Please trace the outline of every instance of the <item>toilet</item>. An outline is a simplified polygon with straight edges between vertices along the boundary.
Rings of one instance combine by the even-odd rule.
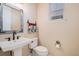
[[[47,56],[48,54],[48,49],[46,47],[42,46],[38,46],[38,38],[33,38],[31,44],[30,42],[29,47],[32,51],[32,55],[35,56]]]

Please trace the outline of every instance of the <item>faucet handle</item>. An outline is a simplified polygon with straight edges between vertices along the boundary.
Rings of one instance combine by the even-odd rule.
[[[10,37],[4,39],[8,39],[8,41],[10,41]]]
[[[22,36],[17,36],[17,39],[20,39],[18,38]]]

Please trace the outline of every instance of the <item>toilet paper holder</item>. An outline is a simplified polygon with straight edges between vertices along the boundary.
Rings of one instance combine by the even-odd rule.
[[[55,44],[56,48],[61,48],[61,44],[59,40],[57,40]]]

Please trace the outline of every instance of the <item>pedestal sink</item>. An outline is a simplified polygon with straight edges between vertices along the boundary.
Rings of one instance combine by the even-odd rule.
[[[20,37],[22,38],[20,38],[17,40],[8,41],[4,41],[0,42],[0,48],[1,48],[3,52],[10,51],[14,51],[14,56],[21,56],[22,54],[22,47],[27,45],[31,43],[32,39],[26,38]]]

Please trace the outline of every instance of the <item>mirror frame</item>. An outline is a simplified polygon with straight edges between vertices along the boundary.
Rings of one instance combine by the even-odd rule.
[[[20,18],[21,24],[21,30],[20,31],[16,30],[15,32],[18,33],[22,33],[23,31],[23,10],[16,7],[16,6],[5,4],[7,3],[0,3],[0,25],[1,27],[0,34],[10,34],[14,32],[14,31],[10,30],[12,31],[4,31],[2,30],[3,26],[2,24],[3,22],[3,17],[2,19],[3,11],[3,6],[5,6],[9,7],[13,9],[15,9],[21,12],[21,20]]]

